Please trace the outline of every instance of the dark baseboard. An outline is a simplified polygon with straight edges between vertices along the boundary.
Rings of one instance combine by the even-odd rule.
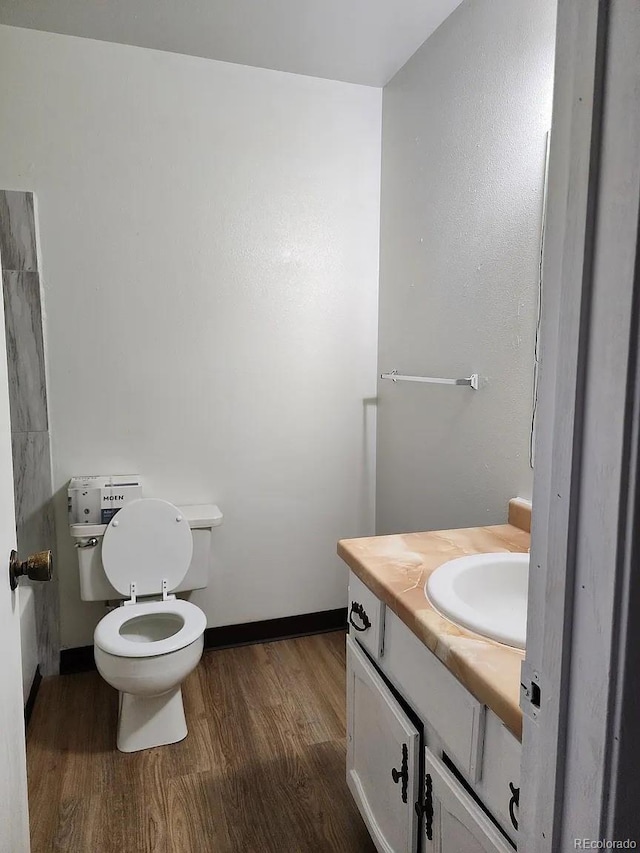
[[[35,672],[28,698],[24,708],[25,727],[28,726],[33,710],[38,692],[42,679],[42,677],[39,665],[38,665]]]
[[[61,650],[60,657],[60,674],[65,675],[91,671],[96,669],[93,645],[78,647]]]
[[[345,630],[347,626],[347,608],[340,608],[335,610],[323,611],[268,620],[219,627],[207,628],[204,635],[205,650],[220,649],[252,644],[270,642],[323,633]],[[64,675],[96,670],[92,645],[61,650],[60,674]]]
[[[317,612],[261,621],[219,627],[207,628],[204,635],[205,649],[217,649],[289,639],[297,637],[343,630],[347,628],[347,607],[334,610]]]

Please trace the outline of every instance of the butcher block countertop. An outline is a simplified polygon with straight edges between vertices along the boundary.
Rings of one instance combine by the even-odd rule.
[[[433,571],[447,561],[470,554],[506,551],[513,552],[526,552],[529,547],[530,508],[512,500],[508,516],[514,524],[379,536],[339,541],[338,554],[367,587],[394,612],[413,633],[433,652],[474,696],[492,710],[519,740],[522,733],[522,713],[519,706],[520,672],[524,652],[483,637],[455,624],[439,614],[431,605],[424,593],[424,585]]]

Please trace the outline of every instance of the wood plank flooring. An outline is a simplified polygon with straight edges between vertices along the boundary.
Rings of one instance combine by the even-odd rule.
[[[201,664],[182,686],[190,735],[178,744],[126,755],[115,750],[117,695],[95,672],[43,680],[27,734],[27,751],[32,853],[147,853],[376,853],[345,783],[345,634],[337,633],[204,653]]]

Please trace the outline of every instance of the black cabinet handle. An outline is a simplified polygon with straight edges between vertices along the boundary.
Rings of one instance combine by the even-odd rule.
[[[356,631],[361,632],[368,630],[371,626],[371,623],[362,604],[352,600],[349,616],[349,623]],[[354,622],[353,616],[354,614],[359,617],[363,625],[359,625]]]
[[[518,831],[518,819],[516,816],[515,811],[519,806],[519,800],[520,788],[515,788],[513,783],[509,782],[509,788],[512,795],[509,804],[509,816],[515,830]]]
[[[408,782],[408,748],[406,744],[402,744],[402,762],[400,771],[394,768],[392,769],[391,773],[394,783],[398,783],[402,779],[402,802],[407,804]]]
[[[424,815],[425,823],[425,831],[428,840],[433,840],[433,824],[434,812],[433,801],[432,778],[430,774],[426,774],[425,779],[425,798],[423,803],[415,803],[415,812],[420,820]]]

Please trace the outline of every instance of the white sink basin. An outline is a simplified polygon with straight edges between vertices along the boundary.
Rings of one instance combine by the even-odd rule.
[[[434,571],[425,586],[425,595],[440,613],[459,625],[489,638],[519,649],[525,649],[529,558],[529,554],[509,553],[502,552],[467,556],[447,562]]]

